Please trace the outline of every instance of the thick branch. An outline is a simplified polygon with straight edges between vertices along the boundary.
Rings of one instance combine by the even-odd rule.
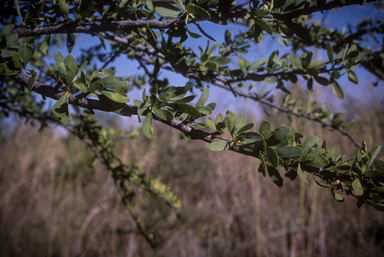
[[[32,28],[26,28],[22,27],[16,28],[11,30],[11,34],[18,34],[19,37],[36,36],[51,34],[83,33],[88,34],[96,34],[100,32],[112,31],[113,32],[118,30],[129,31],[135,28],[143,28],[148,27],[156,29],[165,29],[175,27],[179,25],[184,22],[184,19],[176,18],[175,19],[163,20],[164,21],[154,20],[131,20],[113,21],[106,23],[96,22],[91,24],[65,23],[60,24],[56,25],[51,25]],[[192,18],[187,21],[192,23]]]
[[[172,121],[166,121],[159,118],[153,113],[154,119],[182,132],[191,137],[192,139],[199,140],[209,143],[216,141],[226,141],[226,140],[216,137],[214,133],[209,133],[202,130],[197,130],[177,119],[173,119]],[[354,177],[347,175],[329,171],[323,168],[319,168],[302,165],[303,170],[305,170],[319,177],[328,181],[334,181],[341,178],[348,181],[353,181]],[[75,95],[71,94],[69,100],[69,104],[85,108],[107,112],[114,112],[111,108],[105,106],[100,102],[96,100],[84,99],[78,101],[75,99]],[[36,81],[34,85],[33,91],[39,94],[43,97],[48,97],[57,100],[64,94],[64,92],[60,92],[54,87],[46,85]],[[232,146],[229,150],[240,154],[253,157],[258,158],[258,153],[249,152],[244,150],[237,146]],[[123,111],[121,115],[126,116],[137,115],[137,107],[135,106],[128,105]],[[20,73],[15,76],[16,79],[21,85],[28,86],[29,77]],[[298,164],[292,164],[293,166]]]

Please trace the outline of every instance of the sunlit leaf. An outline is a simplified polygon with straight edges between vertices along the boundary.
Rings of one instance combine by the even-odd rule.
[[[336,192],[335,191],[335,187],[332,187],[331,190],[331,192],[335,200],[339,202],[344,202],[344,200],[343,196],[342,196]]]
[[[158,109],[154,108],[153,110],[158,117],[164,120],[168,121],[172,121],[174,117],[173,118],[173,114],[169,111],[164,109]]]
[[[352,182],[352,187],[354,192],[358,195],[363,195],[364,191],[364,189],[361,184],[360,180],[358,178],[356,179]]]
[[[186,8],[187,11],[195,16],[204,20],[210,19],[210,16],[208,12],[202,8],[198,6],[194,5],[187,5]]]
[[[230,143],[225,141],[215,141],[211,143],[209,147],[211,151],[222,151],[226,150],[230,148]]]
[[[143,122],[142,129],[144,135],[148,138],[152,139],[157,137],[153,132],[153,120],[152,113],[148,113],[145,118]]]
[[[181,13],[178,11],[176,11],[162,7],[156,7],[155,9],[157,13],[158,13],[162,16],[169,18],[175,18]]]
[[[122,103],[126,103],[130,101],[131,100],[127,98],[127,96],[114,92],[108,91],[101,91],[101,93],[110,99],[115,102]]]
[[[204,105],[206,102],[209,96],[209,88],[207,87],[205,88],[204,89],[198,101],[195,106],[197,107],[201,106],[205,106]]]
[[[69,15],[68,3],[67,5],[66,0],[59,0],[59,5],[62,12],[67,16]]]

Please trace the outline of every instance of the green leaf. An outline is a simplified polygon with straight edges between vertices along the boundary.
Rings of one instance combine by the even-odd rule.
[[[169,111],[167,110],[154,108],[153,110],[158,117],[164,120],[168,121],[172,121],[174,118],[173,114]]]
[[[305,154],[318,143],[319,139],[317,136],[312,136],[308,138],[304,141],[304,142],[301,147],[303,151],[303,155]]]
[[[335,145],[328,153],[327,158],[333,158],[331,159],[335,161],[337,157],[339,149],[340,149],[340,145]]]
[[[231,135],[233,135],[235,126],[236,126],[236,115],[233,111],[229,110],[228,110],[224,119],[224,124],[225,122],[226,127]]]
[[[68,55],[64,60],[64,62],[59,64],[58,71],[60,76],[63,80],[64,83],[68,86],[70,86],[77,72],[77,63],[75,59],[72,55]]]
[[[167,107],[171,107],[174,111],[177,111],[188,114],[195,118],[197,118],[201,117],[201,112],[200,114],[199,110],[192,106],[188,104],[182,103],[169,103],[168,102]]]
[[[194,100],[196,96],[194,95],[191,95],[187,96],[178,100],[175,101],[175,103],[186,103],[184,104],[191,102],[189,101],[193,101],[193,98]]]
[[[161,16],[169,18],[175,18],[181,13],[178,11],[176,11],[162,7],[156,7],[155,9],[157,13],[159,13]]]
[[[259,167],[259,172],[261,172],[265,178],[267,171],[267,166],[261,151],[259,153],[259,158],[261,161],[261,163]]]
[[[88,88],[88,92],[95,93],[96,91],[100,91],[101,92],[104,88],[102,83],[97,82],[93,82],[93,84],[92,82]]]
[[[239,129],[243,127],[244,125],[245,127],[246,121],[246,116],[243,114],[241,114],[236,117],[236,121],[235,121],[236,123],[234,131],[234,135],[238,134]]]
[[[143,122],[142,129],[144,135],[148,138],[152,139],[157,137],[153,132],[153,119],[152,114],[150,111],[146,116]]]
[[[66,92],[63,96],[59,98],[59,99],[54,105],[52,109],[52,111],[60,120],[63,124],[67,125],[69,121],[68,118],[68,110],[69,92]]]
[[[352,186],[353,190],[356,194],[360,196],[363,195],[364,191],[364,189],[361,184],[360,180],[358,178],[356,179],[352,182]]]
[[[209,58],[210,62],[217,63],[215,64],[222,65],[229,64],[232,60],[231,58],[223,57],[211,57],[213,58]]]
[[[19,5],[20,1],[21,0],[15,0],[15,2],[17,13],[21,20],[22,20],[22,18]]]
[[[264,59],[259,59],[255,60],[248,68],[248,71],[253,71],[255,70],[264,64],[265,64],[266,60]]]
[[[258,26],[259,25],[260,28],[265,31],[270,35],[272,35],[273,31],[271,27],[267,22],[262,19],[256,19],[255,22]]]
[[[298,176],[305,182],[308,184],[309,184],[305,177],[303,172],[300,166],[300,164],[298,164],[297,171]]]
[[[146,6],[147,8],[150,12],[154,12],[155,10],[154,6],[151,0],[146,0]]]
[[[382,147],[383,146],[378,146],[375,151],[372,155],[368,164],[368,167],[371,166],[371,165],[377,156],[380,151]]]
[[[321,156],[317,156],[314,160],[308,163],[306,163],[306,165],[314,167],[324,167],[328,165],[329,163],[329,161],[325,158]]]
[[[7,39],[6,45],[9,46],[11,46],[18,38],[18,34],[12,34],[8,36]]]
[[[126,103],[130,101],[131,100],[127,98],[127,96],[114,92],[108,91],[101,91],[101,93],[110,99],[115,102],[122,103]]]
[[[203,91],[198,101],[195,106],[197,107],[204,106],[204,105],[206,102],[209,96],[209,89],[207,86]]]
[[[304,151],[300,148],[292,146],[282,146],[284,147],[276,148],[275,150],[279,156],[279,157],[283,159],[288,158],[297,158],[301,156],[303,152]]]
[[[175,3],[182,7],[184,7],[183,1],[181,0],[174,0]]]
[[[379,159],[375,159],[377,160],[374,160],[374,165],[377,170],[384,170],[384,160]]]
[[[256,132],[244,132],[242,133],[241,133],[236,136],[236,140],[240,141],[244,144],[250,144],[254,143],[258,141],[262,141],[264,140],[263,136]]]
[[[374,202],[370,200],[368,200],[371,205],[377,210],[383,212],[384,210],[384,206],[383,204],[379,204]]]
[[[205,122],[208,127],[214,130],[217,130],[216,127],[215,121],[214,123],[210,118],[206,118],[208,119],[205,119]]]
[[[122,78],[120,77],[110,76],[98,80],[97,82],[101,83],[103,84],[105,88],[110,88],[125,87],[126,85],[126,83],[122,81]]]
[[[192,82],[188,82],[184,87],[171,87],[167,89],[164,93],[168,93],[168,92],[172,94],[172,98],[169,100],[174,100],[174,101],[182,98],[188,91],[189,90],[193,87],[193,83]]]
[[[62,63],[64,63],[64,58],[61,52],[57,51],[56,51],[54,55],[54,58],[57,66],[58,66]]]
[[[331,87],[333,92],[338,98],[342,99],[344,98],[344,94],[342,89],[338,83],[335,79],[331,78]]]
[[[313,69],[318,70],[322,69],[326,67],[326,63],[325,65],[324,61],[320,60],[317,60],[313,62],[308,66],[308,68],[306,69],[310,70],[308,69]]]
[[[66,2],[66,0],[59,0],[59,5],[62,12],[67,16],[69,15],[69,11],[68,6]]]
[[[279,164],[279,157],[276,151],[272,148],[271,147],[267,147],[266,150],[267,155],[270,160],[271,160],[271,164],[275,167],[277,167]]]
[[[297,67],[299,69],[303,69],[302,65],[302,61],[301,60],[296,54],[292,53],[291,55],[290,53],[290,60],[294,67]]]
[[[329,85],[330,81],[329,83],[329,80],[323,77],[319,76],[313,76],[313,77],[316,81],[318,83],[321,85],[325,86]]]
[[[253,129],[254,124],[252,123],[248,124],[247,124],[240,128],[237,132],[237,134],[239,134],[247,131],[251,129],[252,127]]]
[[[28,62],[29,62],[32,56],[33,52],[33,48],[32,46],[28,44],[22,43],[19,47],[19,53],[22,60],[25,66]]]
[[[335,187],[332,187],[331,190],[332,195],[336,201],[340,202],[344,202],[344,200],[343,196],[342,196],[339,194],[335,192]]]
[[[290,169],[285,175],[286,178],[287,176],[290,180],[294,181],[297,177],[297,170],[293,169]]]
[[[248,60],[244,59],[242,56],[238,55],[238,60],[240,68],[244,75],[245,73],[246,75],[246,72],[249,66],[250,66],[250,62],[249,64]]]
[[[334,59],[333,48],[329,41],[327,42],[327,46],[326,46],[328,58],[331,64],[333,65],[334,63]]]
[[[277,145],[283,141],[288,135],[290,132],[290,128],[288,127],[283,127],[285,128],[281,128],[274,132],[270,138],[268,139],[267,144],[267,145],[272,146]]]
[[[23,67],[23,65],[22,65],[20,56],[18,52],[13,52],[12,57],[12,63],[15,68],[22,69]]]
[[[271,166],[268,166],[267,169],[269,175],[271,179],[277,186],[282,187],[284,182],[282,177],[281,176],[280,172],[275,168]]]
[[[220,122],[223,122],[224,120],[224,119],[221,113],[218,113],[217,117],[216,115],[216,121],[215,119],[216,124]]]
[[[206,107],[207,107],[211,109],[212,111],[215,110],[216,106],[216,103],[210,103],[205,106]]]
[[[313,78],[311,77],[307,82],[307,87],[310,92],[313,92]]]
[[[355,73],[351,70],[349,71],[348,72],[348,79],[352,82],[356,84],[358,84],[358,78]]]
[[[208,108],[210,107],[204,106],[200,106],[202,107],[196,107],[197,111],[198,109],[200,113],[204,115],[211,115],[212,113],[212,109]]]
[[[28,89],[31,91],[32,90],[37,77],[37,73],[33,70],[28,70],[28,74],[31,75],[32,75],[28,82]]]
[[[230,143],[225,141],[215,141],[211,143],[209,147],[211,151],[222,151],[226,150],[230,148]]]
[[[270,135],[270,125],[269,121],[265,120],[261,123],[260,127],[259,132],[265,139],[268,139]]]
[[[322,148],[316,148],[312,150],[311,150],[307,156],[303,161],[312,161],[318,156],[324,153],[326,151]]]
[[[149,26],[148,25],[150,24],[147,24],[146,32],[147,38],[148,43],[153,46],[156,46],[157,42],[157,38],[155,34]]]
[[[164,103],[168,103],[172,97],[174,95],[170,92],[165,92],[167,93],[164,93],[158,98],[161,99]]]
[[[196,16],[201,19],[206,20],[210,19],[210,16],[208,12],[202,8],[198,6],[192,5],[187,5],[186,8],[187,11],[193,15]]]

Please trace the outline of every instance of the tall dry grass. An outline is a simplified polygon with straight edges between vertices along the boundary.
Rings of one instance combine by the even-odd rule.
[[[121,202],[109,173],[98,163],[94,169],[88,166],[91,154],[82,143],[72,138],[59,138],[47,130],[40,133],[34,128],[24,125],[16,126],[9,136],[0,138],[0,256],[224,256],[384,256],[384,215],[367,206],[358,209],[353,198],[347,195],[345,203],[338,203],[333,199],[329,190],[318,187],[308,175],[309,185],[298,179],[294,181],[284,178],[284,185],[281,189],[257,172],[259,162],[254,159],[233,154],[229,152],[218,153],[210,152],[207,144],[200,142],[188,142],[181,140],[178,133],[155,124],[158,138],[154,140],[140,139],[126,139],[117,141],[117,151],[124,161],[136,160],[152,176],[159,177],[179,195],[183,206],[176,213],[156,199],[138,196],[135,209],[147,232],[156,236],[161,243],[156,249],[151,249],[137,232],[137,228]],[[329,146],[340,144],[343,153],[353,157],[355,151],[348,139],[311,123],[299,120],[291,124],[306,135],[318,135],[321,139],[327,139]],[[384,143],[383,127],[377,115],[383,115],[379,108],[376,113],[367,112],[351,131],[360,140],[367,137],[365,133],[374,135],[377,143]],[[276,115],[270,118],[274,126],[288,122],[284,115]]]

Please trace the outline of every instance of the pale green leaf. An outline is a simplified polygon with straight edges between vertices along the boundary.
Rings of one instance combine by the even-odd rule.
[[[230,148],[230,143],[225,141],[215,141],[211,143],[209,147],[211,151],[222,151],[226,150]]]
[[[145,118],[143,122],[142,129],[144,135],[148,138],[152,139],[157,137],[153,132],[153,120],[152,113],[148,113]]]

